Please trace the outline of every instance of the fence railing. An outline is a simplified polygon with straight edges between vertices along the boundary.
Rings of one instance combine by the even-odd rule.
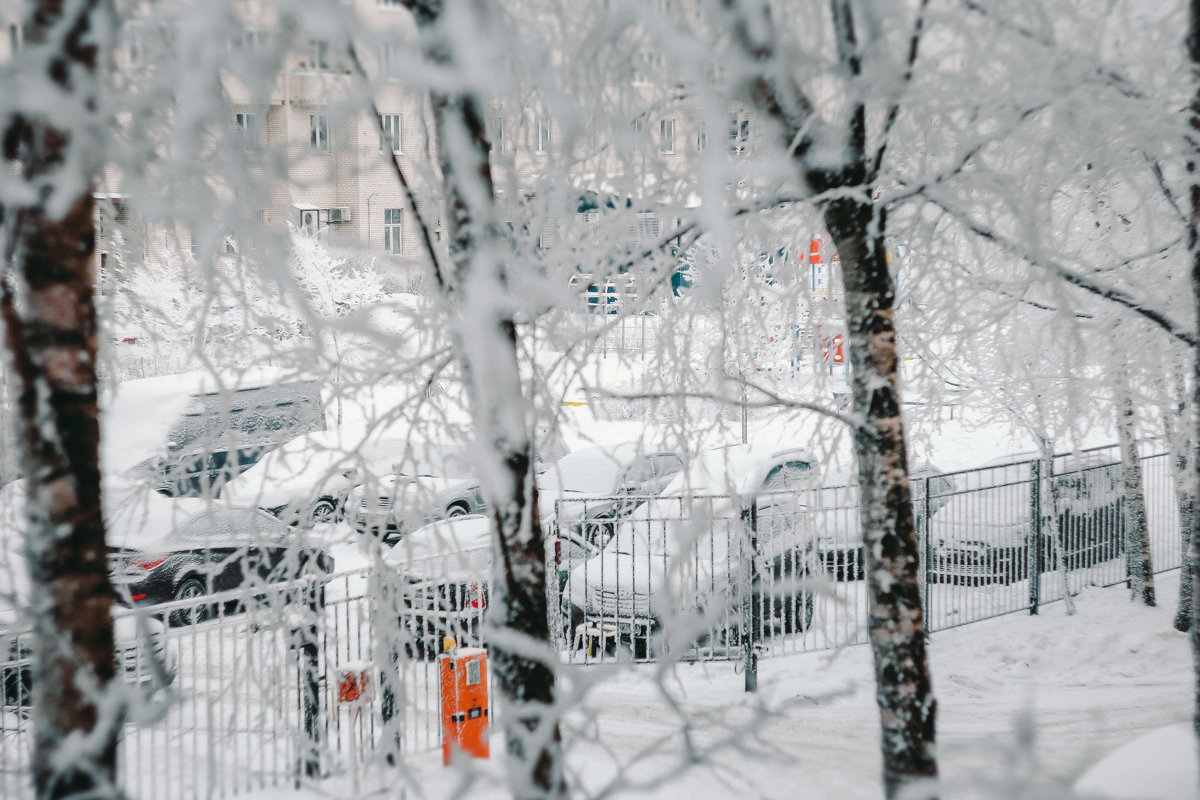
[[[119,781],[128,796],[178,800],[220,797],[345,773],[358,763],[399,758],[437,748],[441,739],[436,655],[446,635],[467,646],[485,645],[484,619],[490,600],[490,552],[449,550],[445,556],[409,558],[399,548],[362,570],[228,592],[118,614],[119,674],[134,691],[119,750]],[[735,660],[751,669],[761,656],[834,648],[867,641],[867,596],[857,487],[845,485],[758,496],[619,497],[557,503],[548,594],[551,626],[564,661],[579,664],[618,659]],[[1087,586],[1126,581],[1129,544],[1116,452],[1102,450],[1045,465],[1036,460],[948,474],[919,473],[912,483],[927,625],[934,632],[994,616],[1030,610]],[[32,636],[9,627],[0,640],[0,797],[31,797],[29,766],[32,747],[30,679]],[[1180,565],[1181,541],[1172,462],[1162,453],[1142,458],[1147,516],[1155,571]],[[346,668],[362,669],[379,677],[378,690],[367,702],[340,704],[336,675]]]
[[[576,660],[677,658],[690,659],[743,658],[748,639],[757,653],[770,654],[833,648],[867,641],[867,591],[857,485],[812,486],[790,500],[766,494],[740,502],[727,497],[653,497],[559,500],[555,514],[558,583],[550,599],[560,646]],[[1037,459],[947,474],[921,469],[911,481],[927,631],[934,632],[1004,614],[1032,610],[1090,585],[1107,586],[1126,581],[1128,546],[1122,471],[1114,448],[1056,457],[1048,466]],[[1179,567],[1182,549],[1173,475],[1167,454],[1141,458],[1153,567],[1157,571]]]

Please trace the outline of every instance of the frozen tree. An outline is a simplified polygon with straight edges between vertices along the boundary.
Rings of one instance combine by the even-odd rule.
[[[888,134],[900,110],[898,93],[887,99],[883,135],[873,149],[868,143],[868,93],[858,85],[864,70],[895,69],[896,63],[883,67],[885,47],[875,40],[881,11],[845,0],[830,4],[830,35],[836,49],[836,77],[848,88],[832,122],[825,117],[782,59],[774,22],[767,3],[727,0],[723,4],[737,50],[729,78],[739,95],[758,109],[771,129],[774,146],[789,158],[796,183],[811,192],[842,261],[855,417],[854,439],[858,465],[866,572],[870,595],[870,627],[882,731],[883,781],[887,797],[895,797],[920,781],[937,777],[934,724],[936,709],[925,645],[923,613],[918,576],[919,557],[908,477],[906,442],[900,414],[898,357],[894,321],[895,284],[888,267],[886,207],[877,201],[879,175],[889,142]],[[911,24],[902,82],[911,80],[921,40],[926,2],[921,4]]]
[[[463,369],[480,459],[481,477],[494,524],[498,555],[492,585],[501,618],[492,617],[495,673],[503,699],[510,788],[517,799],[565,796],[559,727],[555,705],[555,656],[548,627],[546,551],[533,481],[534,445],[530,403],[524,392],[518,361],[515,307],[509,291],[511,266],[491,172],[483,99],[472,90],[472,82],[485,83],[479,70],[488,68],[467,58],[473,25],[486,30],[492,18],[483,3],[454,6],[465,18],[454,19],[440,0],[406,2],[417,21],[422,52],[430,67],[460,71],[465,84],[431,88],[435,148],[443,183],[444,210],[449,244],[448,259],[431,245],[429,251],[438,291],[448,306],[455,351]]]
[[[316,335],[328,343],[332,350],[335,401],[337,406],[336,423],[341,426],[343,419],[342,370],[346,354],[345,347],[350,332],[339,330],[337,319],[352,317],[365,309],[380,303],[383,296],[382,283],[372,264],[351,265],[346,258],[335,258],[314,238],[296,234],[292,238],[291,267],[296,280],[306,299],[305,307],[326,324],[315,324]]]
[[[97,114],[98,67],[106,57],[111,25],[104,2],[39,2],[28,20],[29,49],[21,56],[21,83],[6,76],[5,86],[26,93],[21,114],[10,105],[2,123],[4,155],[20,165],[19,181],[4,181],[0,202],[0,304],[8,362],[15,380],[23,470],[29,481],[26,509],[29,530],[25,545],[32,578],[31,602],[37,650],[33,701],[36,733],[34,776],[38,798],[119,796],[114,782],[117,739],[124,712],[114,685],[112,598],[101,506],[97,372],[97,332],[92,261],[94,237],[92,183],[104,151],[103,126]],[[45,105],[31,101],[34,92],[54,99]]]

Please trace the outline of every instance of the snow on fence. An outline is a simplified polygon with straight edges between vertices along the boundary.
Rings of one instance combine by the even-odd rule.
[[[137,610],[139,637],[120,641],[119,669],[133,701],[119,751],[119,782],[127,796],[185,800],[218,797],[347,773],[359,764],[436,750],[441,736],[435,655],[448,634],[467,647],[484,645],[482,621],[489,602],[487,554],[472,551],[279,584],[263,585]],[[867,599],[855,486],[814,486],[799,495],[624,497],[558,503],[551,542],[550,623],[564,662],[581,666],[614,659],[736,660],[751,666],[759,656],[833,648],[867,641]],[[1050,477],[1036,461],[914,478],[913,489],[928,629],[936,631],[1007,613],[1028,612],[1089,584],[1110,585],[1126,581],[1128,548],[1115,449],[1055,458]],[[31,636],[8,629],[0,658],[0,797],[29,798]],[[1161,453],[1141,459],[1155,570],[1180,564],[1181,540],[1170,458]],[[356,703],[339,702],[338,671],[365,671],[380,683]]]

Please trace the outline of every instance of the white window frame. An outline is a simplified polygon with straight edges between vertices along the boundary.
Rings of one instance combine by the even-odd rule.
[[[383,246],[384,252],[395,255],[401,254],[403,250],[403,212],[401,208],[383,209],[384,216],[383,231]]]
[[[323,112],[314,112],[310,115],[310,148],[313,152],[326,153],[330,152],[328,115]]]
[[[307,68],[311,70],[320,71],[329,71],[331,62],[330,57],[331,49],[329,40],[323,39],[310,39],[309,42]]]
[[[379,123],[381,132],[380,141],[380,152],[403,153],[403,115],[399,113],[379,114]],[[390,142],[390,148],[386,147]]]
[[[632,136],[633,134],[632,151],[635,155],[644,153],[645,149],[644,121],[638,118],[631,121]]]
[[[377,5],[379,8],[392,9],[399,9],[403,8],[402,0],[377,0]]]
[[[696,152],[702,152],[707,148],[708,140],[706,122],[702,120],[699,123],[696,139]]]
[[[502,113],[494,113],[487,116],[487,126],[490,150],[497,152],[506,152],[507,146],[508,120]]]
[[[660,136],[659,149],[660,153],[669,154],[675,153],[675,118],[660,119]]]
[[[736,155],[742,155],[749,151],[751,132],[751,124],[748,116],[743,113],[730,116],[729,151]]]
[[[379,51],[379,75],[382,80],[396,80],[398,76],[399,46],[396,42],[389,41],[381,44]]]
[[[252,142],[256,141],[257,135],[257,120],[256,115],[252,112],[235,112],[234,119],[235,127],[239,135],[243,136],[248,142]]]
[[[551,125],[549,117],[540,115],[535,118],[535,153],[542,154],[546,153],[551,141]]]

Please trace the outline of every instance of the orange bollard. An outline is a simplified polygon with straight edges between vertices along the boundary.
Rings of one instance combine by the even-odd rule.
[[[481,648],[455,648],[452,640],[447,640],[448,651],[438,656],[440,683],[443,759],[445,765],[450,765],[453,750],[460,750],[475,758],[490,758],[489,731],[489,705],[487,681],[487,651]]]

